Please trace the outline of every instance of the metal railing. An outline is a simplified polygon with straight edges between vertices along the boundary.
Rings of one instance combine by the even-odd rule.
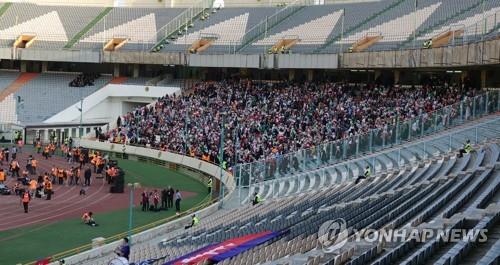
[[[335,183],[340,183],[354,179],[363,174],[363,169],[367,166],[371,167],[371,172],[375,174],[383,170],[399,169],[408,165],[415,165],[422,162],[421,159],[429,159],[443,153],[433,152],[429,150],[449,152],[463,148],[463,144],[469,139],[473,145],[500,138],[500,116],[488,121],[443,135],[434,137],[430,139],[417,142],[387,151],[357,159],[348,161],[306,172],[291,175],[266,181],[265,183],[270,189],[267,194],[271,197],[275,198],[283,196],[283,192],[279,193],[278,183],[286,181],[304,182],[307,177],[320,177],[320,183],[325,183],[327,177],[334,178]],[[262,193],[262,188],[264,183],[255,183],[238,187],[239,202],[242,203],[253,197],[253,192]],[[415,159],[410,159],[404,154],[412,154]],[[392,163],[382,162],[382,161],[395,161]]]
[[[179,30],[189,26],[193,21],[195,19],[207,9],[212,7],[214,0],[200,0],[199,2],[187,9],[173,19],[167,24],[158,30],[154,36],[150,40],[154,45],[148,47],[148,50],[152,50],[155,46],[161,45],[165,38],[167,38],[173,34],[177,34]]]
[[[306,6],[312,5],[315,2],[312,0],[297,0],[292,3],[281,9],[275,13],[251,28],[244,35],[239,42],[241,44],[234,50],[238,51],[245,47],[246,45],[250,44],[261,36],[265,36],[270,29],[278,24],[288,17],[294,14]]]
[[[499,111],[500,107],[500,91],[493,90],[472,98],[467,98],[460,102],[429,113],[424,113],[411,119],[401,120],[397,117],[389,121],[385,127],[373,129],[366,133],[348,137],[335,141],[317,145],[311,148],[301,150],[274,158],[233,166],[233,172],[237,185],[241,187],[246,187],[267,181],[282,178],[286,176],[295,175],[314,170],[385,149],[421,138],[428,135],[437,133],[448,129]]]

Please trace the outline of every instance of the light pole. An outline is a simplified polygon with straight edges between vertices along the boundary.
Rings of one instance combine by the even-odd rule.
[[[133,217],[134,197],[134,192],[136,188],[140,188],[140,183],[136,183],[128,183],[127,185],[129,188],[129,195],[130,193],[129,200],[129,217],[128,234],[129,244],[131,247],[132,243],[132,235]]]
[[[81,139],[83,132],[82,128],[83,118],[83,95],[80,100],[80,107],[76,107],[77,109],[80,113],[79,132],[79,138]]]

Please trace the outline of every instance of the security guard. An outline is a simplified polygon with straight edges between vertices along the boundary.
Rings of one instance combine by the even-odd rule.
[[[227,170],[227,161],[223,161],[222,164],[222,168],[225,170]]]
[[[463,148],[459,150],[459,154],[458,157],[463,157],[463,154],[467,154],[473,151],[473,149],[469,139],[467,139],[465,144]]]
[[[257,192],[255,192],[254,195],[253,205],[255,205],[262,202],[263,200]]]
[[[358,176],[358,177],[355,182],[355,184],[359,183],[362,179],[365,179],[371,176],[371,170],[370,166],[366,166],[364,173],[364,175]]]
[[[432,48],[432,39],[430,39],[426,41],[423,43],[423,48],[427,49]]]
[[[208,190],[208,194],[210,194],[212,189],[212,178],[209,178],[207,185]]]
[[[187,229],[198,225],[200,221],[198,217],[194,214],[192,216],[192,220],[190,225],[186,226],[185,229]]]

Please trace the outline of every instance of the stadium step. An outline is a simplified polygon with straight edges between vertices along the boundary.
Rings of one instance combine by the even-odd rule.
[[[12,7],[12,3],[8,2],[6,3],[4,3],[0,8],[0,17],[8,10],[11,5]]]
[[[483,1],[476,1],[475,4],[460,10],[458,12],[450,14],[450,15],[440,20],[428,27],[424,29],[417,31],[415,38],[417,39],[422,36],[423,36],[428,33],[443,26],[444,25],[448,25],[450,21],[451,20],[479,6]],[[398,49],[405,47],[411,43],[412,43],[414,39],[414,35],[411,35],[407,40],[401,43],[398,47]]]
[[[15,81],[10,84],[7,88],[0,92],[0,102],[2,102],[5,98],[11,94],[16,92],[25,84],[35,78],[40,74],[36,73],[22,73]]]
[[[351,28],[347,29],[343,34],[344,36],[348,36],[349,34],[354,32],[359,29],[363,26],[367,24],[371,21],[380,16],[392,10],[401,4],[405,2],[405,0],[398,0],[393,3],[380,11],[375,13],[359,23]],[[322,46],[318,48],[315,52],[318,52],[325,49],[325,48],[339,40],[342,37],[341,34],[333,36],[330,39],[325,42]]]
[[[65,46],[64,48],[72,48],[74,44],[75,44],[102,19],[114,8],[111,7],[107,7],[97,16],[79,32],[74,36],[69,41]]]
[[[271,19],[267,18],[260,22],[261,25],[266,25],[267,29],[267,30],[262,32],[253,38],[250,39],[244,43],[243,43],[236,49],[236,53],[244,49],[256,41],[262,39],[267,33],[271,31],[277,26],[284,22],[289,20],[293,20],[293,16],[298,13],[304,10],[305,6],[301,6],[296,9],[293,9],[293,11],[281,18],[278,16],[276,16],[277,21],[273,22],[270,22],[274,19]],[[243,36],[243,39],[245,39],[245,36]]]

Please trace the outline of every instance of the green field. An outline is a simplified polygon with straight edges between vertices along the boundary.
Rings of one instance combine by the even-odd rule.
[[[43,225],[36,225],[0,232],[0,264],[6,265],[29,262],[89,243],[96,237],[108,237],[128,230],[128,209],[104,213],[95,217],[100,226],[93,228],[83,225],[79,218],[66,220],[55,223]],[[182,200],[182,209],[187,209],[197,205],[207,199],[205,185],[187,176],[160,166],[125,160],[119,160],[120,167],[126,171],[126,179],[124,183],[137,182],[146,187],[164,187],[170,185],[181,190],[194,192],[198,195]],[[175,215],[173,210],[157,212],[142,212],[139,207],[134,208],[133,217],[134,228]]]

